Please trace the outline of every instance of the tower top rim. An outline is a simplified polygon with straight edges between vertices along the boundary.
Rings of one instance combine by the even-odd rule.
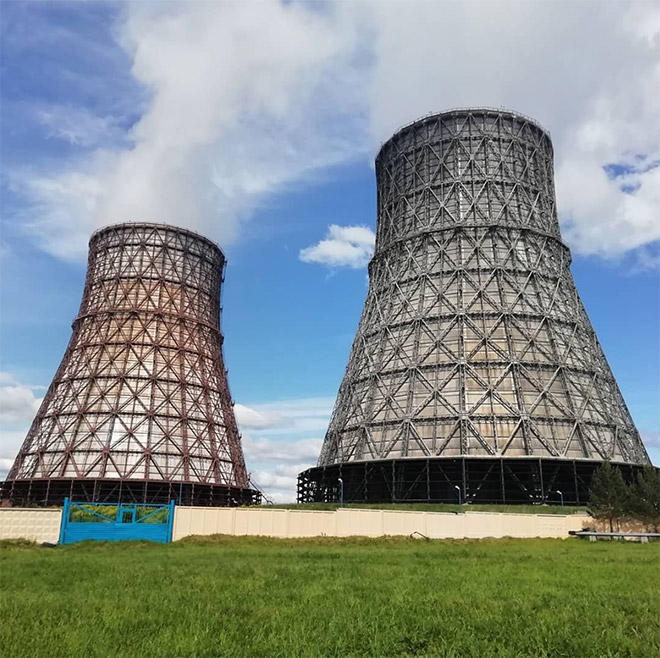
[[[538,129],[551,141],[551,133],[537,120],[521,112],[503,107],[479,106],[458,106],[435,112],[431,112],[415,119],[399,127],[388,139],[381,143],[380,147],[376,156],[376,160],[378,160],[385,146],[388,144],[400,134],[410,128],[424,123],[429,120],[445,116],[474,114],[491,115],[493,114],[504,115],[522,120],[532,125]]]
[[[156,229],[187,235],[204,242],[208,244],[218,251],[225,260],[225,253],[220,246],[216,242],[205,236],[190,229],[163,223],[153,222],[129,222],[120,222],[106,225],[99,228],[91,234],[89,242],[90,248],[93,241],[102,235],[116,230],[137,228]]]

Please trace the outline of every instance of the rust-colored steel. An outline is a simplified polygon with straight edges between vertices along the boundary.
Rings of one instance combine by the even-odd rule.
[[[163,225],[129,223],[106,227],[91,237],[86,283],[81,306],[66,353],[3,487],[3,497],[18,502],[57,503],[65,494],[97,500],[115,498],[153,502],[171,498],[195,504],[228,504],[254,501],[258,494],[250,488],[223,360],[220,324],[220,292],[226,260],[216,244],[192,232]]]

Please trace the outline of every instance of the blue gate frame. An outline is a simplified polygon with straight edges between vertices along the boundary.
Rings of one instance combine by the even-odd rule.
[[[108,503],[74,502],[65,497],[60,530],[59,544],[67,544],[87,540],[115,541],[130,540],[146,540],[165,543],[171,542],[175,507],[174,501],[164,505],[133,503]]]

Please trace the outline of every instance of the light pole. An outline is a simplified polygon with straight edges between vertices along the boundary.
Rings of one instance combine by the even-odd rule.
[[[344,483],[342,478],[338,478],[338,480],[340,488],[340,507],[343,507],[344,489]]]
[[[459,508],[462,504],[462,498],[461,489],[458,485],[454,485],[454,488],[457,490],[458,494],[458,500]]]
[[[562,509],[564,506],[564,502],[563,495],[562,491],[556,490],[556,493],[558,493],[560,497],[561,503],[561,504]]]

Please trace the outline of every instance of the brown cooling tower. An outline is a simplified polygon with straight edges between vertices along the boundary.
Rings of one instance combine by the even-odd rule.
[[[125,223],[97,231],[90,240],[88,267],[82,303],[68,348],[2,489],[2,498],[14,504],[60,504],[64,497],[89,501],[167,502],[172,499],[182,504],[229,505],[255,502],[260,494],[250,488],[222,355],[223,338],[220,329],[220,295],[225,259],[220,249],[208,239],[186,230],[163,225]]]

